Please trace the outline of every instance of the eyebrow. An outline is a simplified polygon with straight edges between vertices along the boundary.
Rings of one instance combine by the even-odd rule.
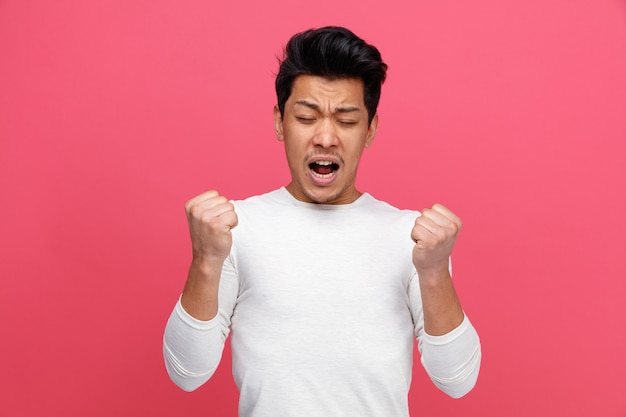
[[[360,108],[356,106],[340,106],[334,109],[336,113],[343,113],[360,112]],[[294,103],[294,105],[301,105],[312,109],[318,111],[322,111],[319,105],[315,103],[305,100],[299,100]]]

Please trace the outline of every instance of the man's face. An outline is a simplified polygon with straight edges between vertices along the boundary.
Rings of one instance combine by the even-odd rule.
[[[318,76],[300,75],[294,81],[291,93],[285,105],[284,114],[282,118],[277,106],[274,110],[275,129],[279,140],[284,141],[287,158],[292,178],[292,182],[285,187],[298,200],[307,202],[331,204],[346,204],[355,201],[361,194],[355,187],[357,169],[364,148],[369,146],[375,137],[378,120],[376,115],[369,125],[367,110],[365,106],[362,80],[353,78],[330,80]]]

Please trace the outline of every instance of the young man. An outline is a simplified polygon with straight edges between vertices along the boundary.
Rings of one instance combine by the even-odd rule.
[[[189,200],[186,207],[194,255],[184,290],[168,322],[164,339],[164,357],[171,379],[184,390],[194,390],[210,378],[219,363],[225,340],[232,329],[233,374],[240,393],[239,416],[316,416],[408,416],[407,396],[411,381],[414,336],[418,342],[422,363],[435,385],[453,397],[460,397],[472,389],[478,376],[481,354],[478,335],[462,310],[449,273],[449,258],[462,223],[458,217],[439,203],[421,213],[397,209],[355,189],[357,169],[363,150],[373,142],[378,126],[376,111],[386,68],[377,49],[343,28],[329,27],[299,33],[289,40],[276,82],[278,104],[273,111],[277,138],[284,143],[292,180],[285,188],[233,203],[213,190]]]

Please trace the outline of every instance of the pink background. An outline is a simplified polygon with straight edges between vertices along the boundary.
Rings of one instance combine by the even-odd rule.
[[[161,341],[164,325],[184,282],[190,252],[183,206],[187,199],[212,187],[235,199],[283,186],[289,179],[282,149],[272,130],[273,82],[277,55],[291,33],[328,24],[346,25],[379,47],[390,68],[380,107],[381,131],[361,164],[360,188],[399,207],[420,209],[439,201],[452,207],[466,222],[454,254],[456,286],[483,342],[483,367],[476,390],[457,402],[434,389],[417,365],[409,401],[414,415],[464,416],[626,416],[626,283],[626,2],[615,0],[340,1],[292,2],[281,0],[239,2],[181,1],[70,1],[0,0],[0,313],[3,321],[0,348],[0,416],[235,416],[237,395],[227,354],[215,378],[193,394],[183,393],[168,380],[162,362]]]

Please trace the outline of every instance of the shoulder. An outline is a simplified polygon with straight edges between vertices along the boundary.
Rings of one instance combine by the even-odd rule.
[[[285,199],[283,193],[283,189],[278,189],[263,194],[255,195],[249,197],[244,199],[231,201],[235,206],[236,208],[247,209],[252,209],[265,206],[272,205],[282,204]]]
[[[414,219],[420,215],[419,211],[407,209],[401,209],[385,201],[377,199],[367,192],[361,198],[363,201],[363,207],[375,214],[385,216],[400,218],[409,218]]]
[[[235,200],[231,201],[233,204],[238,217],[240,229],[245,229],[247,225],[254,225],[255,228],[273,223],[278,219],[285,221],[293,215],[290,206],[290,202],[288,192],[283,188],[282,188],[262,194],[256,195],[240,200]]]

